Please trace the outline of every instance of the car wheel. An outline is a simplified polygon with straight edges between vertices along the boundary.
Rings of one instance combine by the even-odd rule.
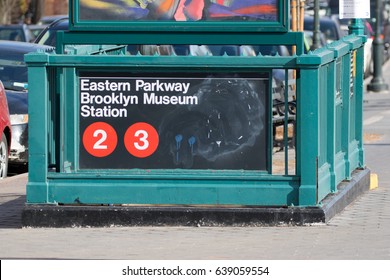
[[[8,163],[8,145],[6,137],[5,136],[3,132],[2,135],[0,145],[0,180],[5,178],[7,177]]]

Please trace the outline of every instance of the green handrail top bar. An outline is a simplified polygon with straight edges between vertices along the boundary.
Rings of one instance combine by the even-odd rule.
[[[297,65],[303,66],[314,65],[312,66],[318,65],[322,65],[331,62],[335,58],[340,57],[346,54],[351,51],[361,47],[366,40],[366,36],[361,36],[352,34],[343,38],[342,40],[336,41],[324,47],[308,53],[307,55],[297,56]]]
[[[361,35],[351,34],[342,38],[341,40],[349,44],[350,44],[351,48],[354,49],[358,48],[367,41],[367,36],[365,35]]]
[[[72,56],[66,55],[53,55],[45,53],[32,53],[25,56],[25,60],[29,65],[38,64],[50,64],[50,66],[68,66],[87,67],[93,65],[99,65],[103,64],[109,67],[129,67],[132,65],[138,65],[142,63],[142,66],[147,68],[154,67],[174,67],[191,68],[195,66],[201,67],[214,68],[239,67],[256,68],[264,67],[271,68],[292,68],[296,67],[296,56],[235,56],[164,56],[156,55],[152,56],[136,55],[132,56],[128,55],[97,55],[99,56],[83,55]]]
[[[339,57],[344,55],[348,53],[351,49],[355,49],[359,47],[364,43],[365,43],[367,39],[366,36],[358,36],[354,34],[353,34],[342,38],[342,40],[333,42],[331,44],[327,45],[327,48],[333,50],[335,53],[335,57]]]

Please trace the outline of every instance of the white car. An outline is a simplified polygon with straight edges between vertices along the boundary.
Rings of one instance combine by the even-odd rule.
[[[374,32],[369,22],[365,20],[364,25],[365,23],[365,34],[367,37],[367,41],[364,46],[364,77],[366,77],[370,76],[373,72],[373,56],[372,58],[373,48]]]

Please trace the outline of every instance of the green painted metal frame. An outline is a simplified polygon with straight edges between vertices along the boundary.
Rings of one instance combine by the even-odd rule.
[[[298,181],[296,177],[272,176],[264,172],[215,170],[95,170],[86,171],[78,169],[78,111],[76,83],[78,71],[95,70],[99,67],[105,71],[140,71],[139,65],[142,65],[142,71],[194,71],[198,70],[211,71],[269,71],[277,65],[281,67],[292,64],[295,57],[257,57],[250,59],[246,57],[194,57],[132,56],[79,56],[36,53],[27,57],[32,84],[37,80],[47,79],[48,72],[55,70],[59,73],[59,85],[50,87],[50,81],[46,80],[47,90],[39,91],[32,85],[31,95],[36,95],[33,99],[46,100],[45,105],[39,108],[48,108],[50,102],[48,97],[57,95],[49,92],[49,88],[59,88],[59,110],[51,113],[31,105],[31,114],[34,118],[33,123],[38,119],[39,126],[30,125],[30,136],[35,139],[46,138],[45,142],[37,141],[30,149],[30,169],[32,173],[44,173],[46,180],[35,183],[33,175],[27,189],[27,203],[61,203],[68,204],[77,203],[94,204],[98,203],[117,204],[208,204],[217,205],[221,204],[238,205],[296,205]],[[34,164],[37,155],[57,154],[57,150],[61,150],[57,159],[47,159],[39,165]],[[54,118],[59,119],[60,131],[53,132],[49,123]],[[52,145],[56,151],[51,151],[47,144],[53,140],[59,142]],[[36,71],[38,67],[42,71]]]
[[[363,61],[364,36],[351,35],[327,47],[305,55],[301,54],[303,47],[302,33],[293,33],[260,35],[256,33],[224,34],[213,33],[199,34],[172,33],[167,37],[152,33],[138,34],[118,33],[113,37],[109,33],[74,32],[59,34],[59,53],[63,51],[66,44],[102,43],[109,44],[167,44],[270,44],[296,44],[299,55],[286,57],[276,56],[238,57],[223,56],[219,57],[136,56],[118,55],[83,55],[36,53],[25,56],[29,71],[29,109],[30,169],[27,187],[27,204],[144,204],[209,205],[303,206],[316,206],[328,194],[336,191],[336,186],[343,180],[350,178],[354,169],[364,167],[364,155],[362,141]],[[78,169],[78,146],[79,142],[77,80],[79,71],[89,70],[166,72],[183,71],[224,71],[228,72],[269,71],[276,69],[297,69],[297,102],[296,175],[274,175],[270,173],[240,170],[140,170],[95,170],[87,171]],[[351,55],[356,53],[356,69],[351,79]],[[340,82],[340,98],[337,90],[336,81],[339,74],[346,75]],[[273,148],[269,143],[269,156]],[[353,84],[351,94],[350,80]]]
[[[363,120],[362,114],[363,110],[363,61],[364,51],[363,46],[366,40],[364,36],[350,35],[324,48],[319,49],[307,56],[302,56],[298,58],[300,64],[309,65],[307,64],[317,65],[318,69],[307,69],[301,68],[300,75],[301,79],[298,94],[298,105],[299,111],[297,125],[299,130],[296,138],[300,139],[297,147],[300,172],[301,176],[300,197],[299,201],[303,205],[312,205],[319,202],[329,194],[337,191],[337,186],[341,181],[350,179],[355,169],[364,168],[364,158],[362,124]],[[351,59],[356,65],[351,65]],[[315,91],[310,91],[306,89],[315,89]],[[305,142],[301,142],[304,136]],[[310,141],[310,146],[306,142]]]
[[[158,20],[152,21],[136,21],[92,20],[79,20],[79,0],[70,0],[69,5],[70,24],[69,27],[72,31],[104,32],[106,31],[114,33],[124,31],[146,32],[155,31],[161,34],[172,31],[191,33],[201,32],[205,33],[210,32],[224,33],[239,32],[262,32],[273,33],[278,32],[283,33],[289,31],[289,6],[290,4],[288,0],[278,0],[277,7],[277,21],[218,21],[186,21],[182,22]]]

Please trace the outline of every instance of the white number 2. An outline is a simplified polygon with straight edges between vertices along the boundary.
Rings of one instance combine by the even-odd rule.
[[[146,150],[149,146],[149,142],[147,139],[149,135],[148,135],[147,131],[143,130],[137,130],[134,135],[136,137],[138,137],[139,142],[135,142],[134,145],[136,149],[141,150]],[[140,142],[142,143],[139,143]]]
[[[98,150],[105,150],[107,149],[107,145],[102,145],[102,144],[107,138],[107,132],[105,130],[99,129],[93,133],[93,137],[98,137],[100,134],[100,137],[95,144],[94,143],[93,149]]]

